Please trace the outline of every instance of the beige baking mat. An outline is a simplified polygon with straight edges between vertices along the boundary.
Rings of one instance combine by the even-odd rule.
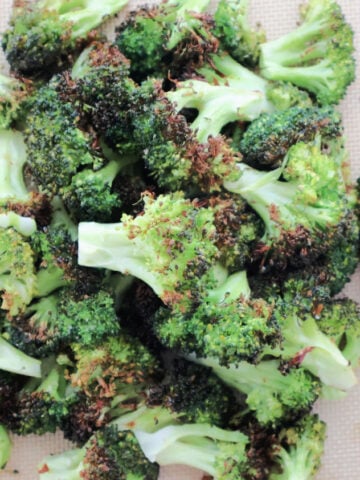
[[[353,389],[347,397],[340,401],[319,401],[316,409],[328,424],[328,434],[322,468],[316,478],[318,480],[360,480],[360,386]],[[347,97],[340,106],[343,116],[348,148],[351,156],[352,174],[354,179],[360,176],[360,133],[359,129],[360,121],[360,0],[339,0],[348,19],[356,32],[356,44],[358,48],[358,79],[349,89]],[[0,472],[0,479],[5,480],[37,480],[36,465],[46,454],[59,452],[71,446],[69,442],[65,442],[59,434],[40,437],[32,436],[24,438],[14,438],[14,448],[11,460],[5,471]],[[254,22],[260,21],[265,28],[270,39],[287,32],[295,26],[298,18],[297,9],[300,0],[252,0],[252,14]],[[162,469],[160,480],[199,480],[203,477],[200,472],[179,466]],[[12,0],[0,0],[0,33],[5,28],[11,8]],[[344,291],[354,299],[360,301],[360,270]],[[0,71],[7,71],[4,59],[0,55]],[[130,1],[128,11],[133,5],[147,3],[143,1]],[[113,27],[111,21],[109,28]]]

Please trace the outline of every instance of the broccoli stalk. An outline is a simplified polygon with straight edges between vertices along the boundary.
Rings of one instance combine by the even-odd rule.
[[[174,72],[182,69],[184,65],[201,62],[208,52],[216,51],[218,43],[210,31],[212,24],[210,17],[203,12],[209,4],[209,0],[168,0],[154,6],[143,6],[132,12],[127,20],[117,28],[116,44],[124,54],[131,61],[131,74],[138,82],[149,76],[162,76],[170,71],[172,77]]]
[[[333,104],[342,99],[349,84],[354,80],[355,72],[355,63],[352,55],[354,50],[353,31],[343,16],[340,6],[333,0],[309,0],[301,11],[302,23],[298,28],[279,38],[261,45],[260,67],[263,76],[272,80],[288,81],[315,94],[319,102],[323,104]]]
[[[248,437],[241,432],[227,430],[205,423],[188,423],[182,424],[164,408],[160,407],[151,408],[143,407],[131,413],[127,414],[112,422],[120,431],[132,430],[142,450],[149,461],[157,463],[161,466],[173,464],[179,464],[191,466],[202,470],[217,479],[223,478],[225,474],[231,475],[235,478],[242,478],[248,467],[248,461],[246,453],[247,446],[249,442]]]
[[[41,377],[41,364],[40,360],[30,357],[24,353],[7,342],[4,338],[0,337],[0,369],[22,375],[34,377]]]
[[[59,425],[62,418],[68,414],[68,403],[70,404],[73,397],[73,390],[66,377],[65,371],[71,362],[65,356],[56,358],[52,356],[43,360],[42,365],[42,375],[40,379],[31,378],[17,394],[14,400],[15,408],[13,415],[12,430],[19,435],[25,435],[31,433],[41,435],[47,432],[54,432]]]
[[[11,452],[12,448],[12,443],[8,433],[4,426],[0,424],[0,469],[6,468],[5,467],[10,457]]]
[[[84,42],[91,39],[91,31],[99,25],[108,17],[117,13],[127,4],[127,0],[105,0],[99,5],[90,0],[74,0],[70,2],[66,0],[40,0],[34,5],[27,5],[22,8],[15,9],[10,22],[10,28],[5,33],[2,40],[2,45],[7,59],[13,70],[26,75],[42,75],[60,67],[68,61],[67,56],[75,51],[80,44],[80,40]]]

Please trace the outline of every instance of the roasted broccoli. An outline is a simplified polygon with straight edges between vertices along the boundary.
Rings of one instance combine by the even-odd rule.
[[[116,42],[120,49],[131,62],[131,74],[138,82],[150,76],[166,76],[168,69],[174,75],[190,64],[201,64],[206,55],[217,50],[218,40],[212,35],[211,30],[213,23],[212,17],[204,12],[209,4],[209,0],[168,0],[157,5],[142,6],[130,13],[129,17],[116,29],[117,33]]]
[[[341,137],[342,133],[341,115],[331,107],[309,107],[305,108],[297,107],[293,107],[286,110],[262,115],[251,123],[242,138],[239,146],[245,162],[256,167],[276,167],[280,166],[290,147],[296,143],[303,141],[308,142],[314,140],[317,134],[320,134],[323,148],[327,149],[327,141]]]
[[[260,53],[260,44],[264,43],[266,39],[264,30],[259,29],[255,29],[251,27],[248,17],[249,0],[220,0],[216,8],[214,15],[215,26],[213,31],[215,35],[219,40],[221,48],[229,52],[233,58],[242,64],[250,66],[256,66],[258,62]]]
[[[69,56],[79,49],[81,44],[91,41],[94,37],[93,29],[100,25],[106,18],[117,13],[127,4],[127,0],[106,0],[99,6],[88,0],[75,0],[71,2],[64,0],[39,0],[34,4],[26,4],[14,9],[10,23],[10,27],[4,34],[2,40],[2,46],[12,70],[24,75],[33,76],[47,76],[53,71],[63,68],[69,61]]]
[[[262,44],[260,48],[260,69],[263,76],[271,80],[288,81],[313,93],[321,104],[336,104],[344,97],[347,87],[354,80],[355,70],[353,32],[350,26],[346,21],[339,5],[333,0],[308,0],[301,10],[302,22],[299,27],[279,38]]]
[[[238,163],[239,178],[236,182],[224,181],[224,188],[242,196],[262,218],[266,229],[258,252],[262,257],[261,268],[274,267],[278,269],[286,268],[287,264],[297,267],[311,263],[322,254],[327,254],[332,247],[342,241],[339,236],[339,224],[351,222],[349,214],[354,208],[354,196],[343,175],[343,168],[346,157],[346,153],[342,147],[342,140],[339,140],[339,146],[328,153],[324,153],[321,148],[321,137],[317,136],[313,142],[299,142],[289,148],[282,166],[269,172],[260,171],[242,163]]]

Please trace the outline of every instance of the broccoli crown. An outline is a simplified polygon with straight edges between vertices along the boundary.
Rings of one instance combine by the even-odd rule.
[[[232,390],[225,385],[209,368],[189,362],[184,359],[175,359],[167,373],[165,381],[150,388],[147,400],[147,405],[153,406],[157,404],[162,405],[181,417],[181,419],[191,423],[207,423],[221,427],[225,427],[228,423],[233,414],[237,411],[238,405]]]
[[[105,42],[94,42],[81,54],[73,66],[71,72],[71,78],[74,83],[75,94],[83,114],[94,128],[98,135],[102,137],[107,145],[121,153],[138,149],[133,140],[130,126],[129,113],[133,91],[137,86],[129,77],[129,62],[115,45]]]
[[[272,472],[269,477],[272,480],[283,480],[295,477],[306,479],[313,478],[320,466],[321,457],[323,453],[326,430],[326,424],[315,414],[307,414],[295,424],[281,430],[278,436],[278,444],[274,446],[273,451],[275,465]]]
[[[260,299],[255,299],[251,301],[244,301],[240,298],[229,302],[216,302],[205,298],[195,311],[184,314],[178,311],[169,311],[161,308],[155,316],[155,330],[162,343],[171,348],[176,348],[185,353],[195,352],[200,356],[218,358],[220,363],[226,365],[246,359],[250,362],[255,362],[266,345],[277,343],[279,339],[279,333],[277,325],[272,318],[270,305]]]
[[[343,175],[344,151],[323,153],[321,149],[321,138],[317,137],[311,143],[300,142],[290,147],[282,167],[269,172],[262,172],[244,164],[237,165],[241,173],[238,182],[224,182],[224,187],[231,192],[240,194],[260,216],[264,222],[265,232],[262,241],[264,245],[259,245],[259,253],[263,255],[261,265],[276,265],[280,269],[285,267],[290,263],[298,268],[301,264],[309,264],[322,253],[329,251],[331,246],[336,242],[339,223],[348,223],[347,218],[353,207],[353,199]],[[280,176],[286,181],[279,180]]]
[[[0,469],[3,469],[6,465],[10,457],[12,448],[12,442],[6,429],[3,425],[0,424]]]
[[[302,9],[302,22],[300,26],[291,32],[279,38],[261,45],[260,65],[262,75],[269,79],[288,81],[313,93],[321,104],[331,104],[338,103],[343,97],[349,84],[354,80],[355,72],[355,62],[352,55],[354,50],[353,32],[350,26],[346,21],[339,5],[333,0],[309,0]]]
[[[178,1],[168,0],[159,5],[153,6],[142,6],[131,12],[127,20],[116,29],[117,33],[116,42],[120,49],[131,62],[131,74],[138,82],[150,76],[163,76],[169,69],[173,72],[190,63],[199,63],[207,53],[216,51],[218,42],[210,32],[212,21],[210,16],[202,13],[209,4],[209,0],[198,0],[194,1],[184,0]]]
[[[32,75],[43,74],[47,71],[56,71],[68,63],[68,56],[80,46],[79,38],[85,43],[88,36],[91,40],[91,31],[101,23],[105,17],[116,13],[126,4],[127,0],[116,1],[112,0],[105,0],[100,7],[89,0],[76,0],[70,3],[62,0],[55,3],[50,0],[44,0],[34,5],[28,5],[15,9],[10,22],[10,27],[5,33],[2,40],[3,49],[12,69],[25,75]]]
[[[25,139],[28,150],[28,159],[34,178],[43,190],[51,194],[58,194],[63,187],[69,185],[73,176],[81,169],[85,167],[100,168],[105,161],[91,149],[91,141],[89,137],[78,125],[79,115],[74,105],[69,102],[63,102],[57,90],[61,79],[57,75],[52,81],[39,89],[33,99],[32,106],[26,121]]]
[[[133,217],[123,214],[121,222],[113,224],[103,224],[84,222],[79,223],[79,264],[94,267],[102,267],[132,275],[148,283],[158,296],[168,305],[177,304],[186,308],[193,296],[197,296],[202,284],[210,282],[207,274],[212,261],[216,259],[218,251],[213,242],[215,231],[212,211],[200,207],[194,202],[184,199],[182,192],[172,194],[160,195],[155,199],[149,195],[144,196],[145,207],[143,214]]]
[[[267,165],[278,167],[282,162],[290,147],[298,142],[304,141],[305,142],[313,141],[316,135],[321,134],[322,142],[326,144],[327,139],[342,136],[342,127],[340,114],[331,107],[312,107],[306,108],[294,107],[286,110],[275,112],[271,114],[264,114],[250,124],[243,137],[240,144],[240,149],[244,157],[245,162],[254,166]]]
[[[71,395],[65,375],[66,366],[57,364],[53,357],[48,357],[42,364],[43,370],[41,379],[31,379],[18,393],[15,399],[15,409],[12,415],[13,416],[12,429],[16,434],[25,435],[30,433],[41,434],[48,432],[54,432],[59,425],[61,418],[68,414],[67,397]]]
[[[99,398],[113,398],[117,397],[122,401],[122,396],[125,403],[129,398],[137,401],[136,396],[145,389],[151,379],[161,374],[161,369],[158,360],[135,338],[123,333],[108,339],[96,348],[86,347],[80,344],[73,344],[76,362],[76,369],[71,375],[72,384],[86,393],[90,397]]]
[[[253,66],[257,65],[260,53],[259,45],[265,42],[265,31],[252,29],[248,19],[248,0],[221,0],[218,4],[214,16],[215,23],[214,32],[219,41],[222,48],[230,53],[235,60],[242,64]]]

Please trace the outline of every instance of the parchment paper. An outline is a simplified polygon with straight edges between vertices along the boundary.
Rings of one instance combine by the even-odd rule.
[[[348,394],[345,399],[334,401],[319,401],[316,406],[316,410],[328,425],[326,449],[321,470],[316,477],[317,480],[360,480],[360,384]],[[343,114],[343,120],[351,162],[352,174],[354,179],[360,176],[360,47],[360,0],[338,0],[345,14],[356,33],[357,59],[357,81],[350,87],[346,99],[338,106]],[[5,471],[0,472],[0,479],[5,480],[38,480],[36,466],[46,454],[58,452],[70,448],[71,444],[63,439],[60,433],[52,435],[19,437],[13,437],[14,447],[11,459]],[[301,0],[252,0],[252,19],[254,24],[259,20],[267,32],[268,39],[272,39],[294,28],[298,19],[298,6]],[[200,480],[202,476],[201,472],[179,466],[172,466],[161,470],[160,480]],[[345,294],[360,302],[360,270],[346,287]],[[4,31],[11,10],[12,0],[0,0],[0,32]],[[6,72],[8,67],[0,53],[0,72]],[[132,0],[124,12],[129,11],[132,7],[147,2]],[[115,22],[111,21],[107,26],[107,31],[111,31]],[[357,375],[360,379],[360,369]]]

